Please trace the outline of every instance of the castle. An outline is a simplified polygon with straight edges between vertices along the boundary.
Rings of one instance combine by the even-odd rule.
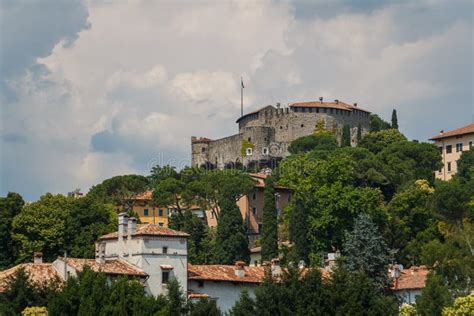
[[[277,162],[289,155],[288,147],[292,141],[300,137],[310,135],[314,132],[317,121],[324,120],[327,129],[334,132],[338,141],[341,142],[342,129],[344,125],[349,125],[352,145],[356,146],[358,129],[360,126],[362,135],[369,132],[370,112],[358,107],[356,102],[352,105],[336,100],[332,102],[325,102],[321,97],[319,101],[294,103],[286,107],[268,105],[258,110],[246,114],[237,119],[239,126],[239,133],[228,137],[214,140],[203,137],[192,137],[192,166],[199,167],[216,167],[221,169],[236,166],[272,166]]]

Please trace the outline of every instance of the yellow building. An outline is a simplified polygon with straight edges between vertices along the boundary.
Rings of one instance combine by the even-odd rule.
[[[136,195],[132,200],[132,209],[138,216],[140,220],[143,224],[154,224],[158,225],[162,227],[168,227],[168,218],[170,211],[174,211],[167,207],[158,207],[152,205],[152,191],[144,191],[146,192]]]
[[[467,151],[473,148],[474,140],[474,123],[447,132],[441,131],[439,135],[432,137],[430,140],[434,141],[436,146],[437,146],[442,157],[443,167],[434,173],[437,179],[448,181],[457,173],[457,162],[463,151]]]

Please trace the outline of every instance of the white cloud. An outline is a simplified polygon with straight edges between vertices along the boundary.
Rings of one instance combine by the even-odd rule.
[[[458,119],[451,115],[453,108],[444,108],[446,99],[457,98],[458,112],[466,112],[473,102],[469,88],[472,84],[472,21],[444,4],[427,3],[386,5],[357,10],[340,2],[335,7],[345,9],[338,13],[325,14],[324,6],[314,5],[315,11],[301,18],[301,8],[290,2],[257,1],[205,2],[170,2],[156,1],[87,2],[89,28],[81,30],[74,42],[59,41],[47,57],[38,56],[37,64],[48,70],[39,74],[29,70],[23,77],[9,78],[18,100],[2,108],[2,135],[10,135],[2,143],[2,191],[15,190],[34,198],[46,191],[67,191],[79,186],[85,189],[116,173],[147,172],[153,162],[180,164],[190,159],[190,136],[224,137],[236,132],[235,118],[240,114],[240,76],[245,80],[245,111],[271,103],[316,99],[320,96],[358,103],[370,110],[387,115],[395,105],[399,109],[401,127],[412,137],[425,138],[440,128],[448,129],[464,123],[465,115]],[[437,111],[425,113],[428,106],[435,107]]]

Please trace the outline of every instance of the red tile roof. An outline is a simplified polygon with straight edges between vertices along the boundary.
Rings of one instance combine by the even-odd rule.
[[[447,132],[441,133],[429,139],[432,140],[438,140],[450,137],[457,136],[474,133],[474,123],[472,123],[460,128],[452,130]]]
[[[146,201],[152,200],[152,195],[153,191],[151,190],[147,190],[147,191],[137,194],[130,199],[133,200],[148,200]]]
[[[412,267],[409,269],[402,269],[401,272],[400,277],[393,282],[392,290],[402,290],[417,289],[421,289],[425,287],[426,280],[429,270],[424,266],[417,267]]]
[[[332,108],[351,111],[356,110],[358,110],[364,112],[370,113],[371,112],[361,108],[357,106],[351,105],[340,101],[336,102],[334,102],[309,101],[311,102],[300,102],[291,104],[290,107],[306,107],[327,108]]]
[[[136,230],[136,234],[133,236],[157,236],[178,237],[188,237],[189,235],[187,233],[170,229],[153,224],[138,224]],[[108,234],[107,234],[100,237],[99,240],[115,239],[118,238],[118,232],[113,232]],[[123,235],[126,239],[127,234]]]
[[[264,267],[253,267],[245,266],[244,269],[246,274],[242,277],[236,276],[235,271],[238,268],[234,265],[194,265],[188,264],[188,280],[200,280],[223,281],[235,282],[250,283],[261,283],[265,277]]]
[[[36,284],[43,284],[51,282],[55,279],[61,281],[60,276],[57,271],[51,263],[23,263],[6,270],[0,272],[0,292],[4,292],[7,288],[7,283],[10,278],[13,277],[16,272],[22,268],[23,268],[28,275],[30,281]]]
[[[68,265],[72,267],[79,272],[83,271],[84,267],[88,266],[94,271],[98,272],[102,272],[106,274],[123,275],[128,275],[146,277],[147,275],[144,271],[133,265],[121,259],[107,261],[104,263],[99,263],[94,259],[71,258],[67,258],[66,261]],[[64,261],[64,258],[58,258]]]

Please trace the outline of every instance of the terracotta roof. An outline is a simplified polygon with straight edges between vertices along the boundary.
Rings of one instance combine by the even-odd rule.
[[[153,191],[151,190],[147,190],[147,191],[137,194],[130,199],[132,200],[152,200],[152,195]]]
[[[258,113],[261,111],[270,107],[273,109],[274,109],[276,108],[271,105],[266,105],[268,106],[265,106],[256,110],[245,114],[237,119],[236,122],[237,123],[242,119],[250,115]]]
[[[412,267],[409,269],[402,269],[400,276],[397,281],[395,279],[392,287],[392,290],[420,289],[424,288],[426,280],[429,270],[424,266],[420,266],[418,267]]]
[[[188,237],[189,235],[187,233],[170,229],[153,224],[137,224],[136,233],[134,236],[156,236],[179,237]],[[113,232],[99,237],[99,240],[114,239],[118,238],[118,232]],[[127,233],[123,236],[127,238]]]
[[[233,282],[252,283],[261,283],[265,277],[264,267],[253,267],[245,266],[244,269],[246,274],[242,277],[236,276],[235,271],[238,268],[234,265],[194,265],[188,264],[188,280],[200,280],[223,281]]]
[[[300,102],[291,104],[290,107],[306,107],[327,108],[332,108],[351,111],[356,110],[358,110],[364,112],[371,113],[371,112],[353,105],[351,105],[341,101],[335,102],[325,102],[315,101],[311,101],[309,102]]]
[[[256,181],[253,187],[264,188],[265,186],[265,180],[267,177],[267,175],[260,173],[249,173],[249,176],[255,179]],[[287,190],[291,190],[288,188],[283,186],[277,185],[275,185],[275,188],[278,189]]]
[[[19,270],[23,267],[28,275],[29,280],[34,283],[39,284],[50,282],[56,278],[58,278],[58,280],[62,280],[58,272],[51,263],[23,263],[6,270],[0,272],[0,292],[4,292],[7,288],[7,283],[10,277],[12,277]]]
[[[429,139],[432,140],[437,140],[449,137],[455,136],[459,136],[461,135],[474,133],[474,123],[472,123],[460,128],[452,130],[447,132],[441,133]]]
[[[107,261],[104,263],[99,263],[94,259],[70,258],[66,259],[67,264],[79,272],[83,271],[84,267],[88,266],[94,271],[98,272],[102,272],[106,274],[126,275],[139,276],[146,277],[147,275],[144,271],[133,265],[121,259]],[[64,261],[64,258],[60,257],[58,258]]]

